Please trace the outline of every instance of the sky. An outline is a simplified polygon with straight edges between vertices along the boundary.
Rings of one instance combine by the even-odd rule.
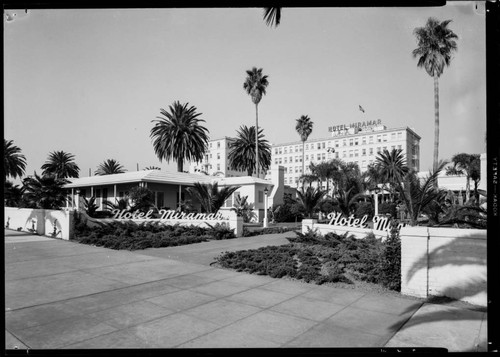
[[[162,108],[167,109],[175,100],[195,106],[212,139],[235,135],[241,125],[255,125],[255,107],[243,88],[247,70],[253,67],[262,68],[269,81],[268,91],[259,104],[259,125],[268,141],[275,144],[299,141],[294,122],[302,115],[308,115],[314,123],[311,139],[330,137],[328,126],[379,119],[389,128],[408,126],[421,136],[421,170],[426,172],[432,165],[434,126],[434,93],[433,80],[410,54],[417,45],[413,30],[424,25],[431,15],[441,21],[451,19],[450,27],[458,36],[458,49],[439,81],[440,109],[440,159],[450,159],[456,152],[481,153],[486,151],[486,104],[485,15],[473,7],[476,2],[449,2],[442,8],[283,8],[281,24],[276,28],[268,27],[263,20],[261,8],[201,9],[91,9],[18,11],[13,21],[4,21],[4,137],[20,147],[27,160],[26,174],[39,173],[50,152],[61,150],[73,154],[81,170],[79,175],[84,178],[106,159],[117,159],[128,172],[154,165],[170,171],[177,170],[174,162],[159,161],[154,152],[150,131]]]

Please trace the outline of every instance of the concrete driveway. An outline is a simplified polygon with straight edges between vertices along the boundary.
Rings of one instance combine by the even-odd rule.
[[[196,244],[189,246],[131,252],[94,247],[66,241],[5,231],[5,265],[6,348],[36,349],[143,348],[282,347],[370,347],[399,346],[425,347],[415,334],[403,335],[405,325],[421,306],[422,302],[402,297],[391,297],[351,290],[314,285],[234,272],[208,266],[209,259],[222,251],[244,246],[253,247],[271,242],[287,242],[283,235],[268,238],[264,236]],[[468,311],[462,329],[457,330],[456,338],[451,347],[460,350],[474,350],[486,313]],[[411,328],[425,328],[426,318],[425,314]],[[191,262],[180,259],[189,252],[193,252]],[[436,341],[436,347],[449,347],[442,341]],[[448,321],[448,332],[454,330]]]

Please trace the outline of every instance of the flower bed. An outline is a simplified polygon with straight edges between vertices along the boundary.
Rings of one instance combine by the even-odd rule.
[[[217,224],[208,228],[203,227],[172,225],[165,225],[158,223],[150,223],[138,224],[130,222],[116,222],[105,224],[99,227],[88,227],[84,223],[78,222],[75,226],[75,234],[73,240],[80,243],[104,247],[114,249],[122,249],[133,250],[174,246],[190,244],[213,240],[228,239],[235,238],[233,230],[225,226]]]
[[[270,276],[276,278],[286,277],[319,284],[338,282],[352,284],[358,281],[379,284],[386,288],[398,291],[400,290],[400,242],[396,229],[388,240],[383,242],[370,233],[363,239],[357,239],[352,236],[330,233],[322,236],[312,231],[303,234],[298,232],[296,238],[287,238],[291,243],[281,246],[270,246],[257,249],[233,252],[226,252],[217,258],[217,262],[221,267],[234,269],[239,271]]]

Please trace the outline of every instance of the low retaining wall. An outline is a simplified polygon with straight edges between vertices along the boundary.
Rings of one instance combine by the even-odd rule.
[[[108,223],[120,221],[125,221],[132,222],[137,224],[157,222],[166,225],[173,225],[177,224],[185,226],[193,225],[194,226],[209,227],[209,225],[222,224],[227,226],[233,230],[236,237],[241,237],[243,233],[243,218],[237,216],[235,212],[227,212],[227,219],[215,220],[208,220],[182,219],[155,219],[151,218],[147,219],[120,219],[120,220],[109,218],[98,219],[89,217],[86,213],[80,212],[82,219],[86,220],[87,225],[91,227],[99,226],[103,223]]]
[[[338,226],[327,224],[320,224],[314,219],[302,219],[302,233],[306,233],[308,229],[317,230],[320,234],[324,235],[328,233],[334,233],[340,235],[345,234],[347,231],[350,236],[352,234],[356,238],[360,239],[365,238],[367,234],[372,233],[378,238],[385,240],[389,234],[387,231],[375,230],[368,228],[347,227],[343,226]]]
[[[34,234],[42,235],[69,240],[73,234],[73,211],[67,210],[30,209],[25,208],[5,207],[4,210],[4,227],[9,229],[30,232]]]
[[[414,227],[405,227],[400,230],[402,260],[401,265],[401,276],[402,282],[401,293],[418,297],[439,296],[445,296],[485,307],[487,303],[486,254],[487,245],[486,230],[469,229]]]

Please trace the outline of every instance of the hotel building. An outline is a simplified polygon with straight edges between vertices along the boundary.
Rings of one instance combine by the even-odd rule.
[[[212,176],[223,177],[232,177],[247,176],[247,170],[234,170],[230,169],[229,158],[228,158],[230,150],[229,146],[233,138],[227,137],[211,140],[208,142],[208,149],[204,156],[203,160],[200,162],[190,162],[188,173],[205,173]],[[265,172],[261,171],[260,177],[264,176]]]
[[[373,163],[378,153],[384,150],[401,149],[406,159],[407,165],[418,172],[420,168],[420,136],[413,129],[406,127],[401,127],[389,129],[380,120],[374,121],[360,122],[347,125],[338,125],[329,127],[327,131],[331,134],[328,138],[307,140],[305,144],[305,174],[311,173],[309,167],[310,162],[315,164],[333,159],[340,159],[346,162],[356,162],[362,172],[366,170],[369,164]],[[228,158],[229,152],[229,144],[233,138],[225,137],[210,141],[208,150],[202,162],[190,163],[189,173],[205,172],[209,175],[231,177],[247,175],[246,171],[231,171]],[[293,187],[297,187],[299,178],[302,174],[302,154],[303,146],[301,140],[280,144],[272,144],[271,149],[271,169],[280,166],[285,167],[284,184]]]
[[[309,163],[317,163],[334,159],[340,159],[346,162],[357,162],[361,172],[366,171],[368,165],[374,162],[378,154],[384,150],[401,149],[408,166],[416,171],[420,169],[420,137],[413,129],[406,127],[401,127],[389,129],[379,120],[355,123],[348,125],[339,125],[327,128],[332,136],[325,138],[308,140],[305,144],[305,174],[310,174]],[[284,185],[297,186],[299,178],[302,174],[302,141],[296,141],[272,145],[272,165],[280,165],[285,167]]]

